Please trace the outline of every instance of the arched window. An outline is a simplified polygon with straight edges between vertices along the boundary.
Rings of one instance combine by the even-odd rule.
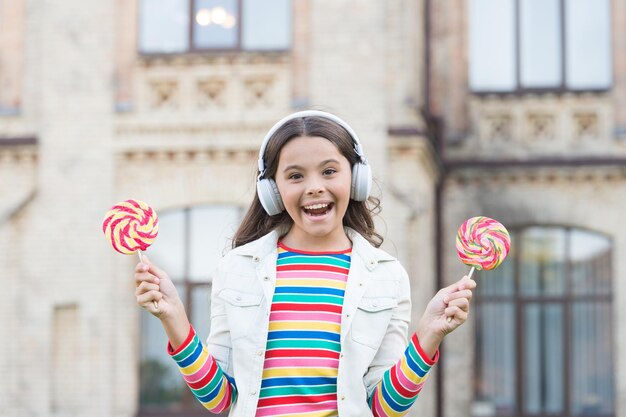
[[[228,205],[195,206],[194,207],[159,213],[159,237],[146,253],[151,260],[168,273],[174,282],[186,308],[190,320],[202,340],[208,336],[210,323],[210,294],[211,286],[209,275],[224,252],[230,248],[232,236],[242,217],[242,211],[239,207]],[[144,310],[141,315],[140,382],[140,416],[147,416],[195,415],[194,409],[206,416],[206,410],[195,400],[184,382],[176,365],[166,354],[167,338],[160,322]]]
[[[562,417],[585,416],[614,416],[615,410],[612,340],[611,291],[611,262],[612,242],[604,236],[579,229],[554,227],[528,227],[512,231],[512,252],[501,268],[479,276],[476,300],[475,398],[473,416],[557,416]]]

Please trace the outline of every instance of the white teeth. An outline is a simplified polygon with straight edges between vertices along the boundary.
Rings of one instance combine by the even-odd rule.
[[[317,204],[309,206],[305,206],[304,208],[308,210],[311,210],[325,208],[328,206],[328,203],[319,203],[321,204]]]

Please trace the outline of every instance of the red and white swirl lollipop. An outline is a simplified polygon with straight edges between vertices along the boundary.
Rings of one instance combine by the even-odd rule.
[[[456,243],[457,254],[462,262],[467,265],[472,266],[469,276],[471,276],[475,269],[479,269],[491,270],[497,268],[508,255],[510,248],[510,235],[504,226],[496,220],[482,216],[467,219],[460,227],[457,234]]]
[[[105,214],[102,225],[102,229],[107,239],[115,250],[123,254],[132,254],[136,252],[142,262],[141,251],[145,250],[153,243],[157,236],[159,227],[157,214],[152,208],[142,201],[134,199],[130,199],[125,201],[117,203]],[[156,309],[157,303],[153,302]]]
[[[158,222],[158,217],[155,211],[143,201],[134,199],[130,199],[116,204],[105,214],[102,226],[103,231],[114,249],[119,252],[125,254],[132,254],[137,252],[141,261],[141,251],[146,249],[153,243],[157,236],[159,227]]]

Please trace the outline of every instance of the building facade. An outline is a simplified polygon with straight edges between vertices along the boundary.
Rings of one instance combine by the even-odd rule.
[[[620,279],[624,266],[621,255],[626,237],[620,214],[626,194],[625,123],[623,106],[626,95],[624,25],[626,5],[623,1],[550,1],[541,3],[523,0],[498,1],[475,0],[447,2],[431,1],[429,13],[429,114],[438,121],[443,172],[440,189],[441,279],[460,274],[461,266],[447,249],[454,244],[454,230],[467,218],[479,214],[499,219],[513,235],[512,253],[503,268],[479,274],[474,323],[453,336],[459,343],[448,343],[444,352],[454,359],[443,365],[443,416],[466,415],[470,403],[473,415],[522,416],[625,415],[624,362],[621,357],[625,328],[616,317],[625,293]],[[452,374],[460,381],[456,387],[448,382]]]
[[[184,299],[192,322],[202,335],[207,335],[211,272],[254,193],[258,147],[266,131],[285,114],[308,108],[330,111],[347,120],[358,133],[375,175],[374,194],[383,200],[377,227],[386,240],[382,247],[399,258],[411,276],[414,324],[434,292],[467,272],[453,251],[457,227],[468,217],[485,214],[504,223],[513,233],[513,252],[499,270],[481,273],[471,321],[445,341],[440,362],[409,416],[619,416],[626,413],[626,365],[618,354],[626,350],[626,326],[617,319],[626,290],[619,279],[626,266],[621,257],[626,236],[621,207],[626,203],[626,0],[587,2],[580,0],[550,1],[549,13],[535,11],[530,1],[428,0],[402,0],[389,2],[310,0],[123,0],[92,2],[69,0],[57,5],[40,0],[0,1],[0,271],[3,290],[0,355],[0,416],[181,416],[204,415],[187,392],[165,352],[165,339],[156,320],[136,306],[132,273],[137,258],[114,253],[100,232],[102,216],[116,201],[138,197],[153,206],[161,218],[160,236],[146,254],[170,274]]]

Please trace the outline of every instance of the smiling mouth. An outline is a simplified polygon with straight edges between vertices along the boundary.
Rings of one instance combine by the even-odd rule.
[[[333,207],[335,203],[322,203],[318,204],[314,204],[309,206],[305,206],[301,209],[308,215],[313,216],[322,216],[328,213]]]

